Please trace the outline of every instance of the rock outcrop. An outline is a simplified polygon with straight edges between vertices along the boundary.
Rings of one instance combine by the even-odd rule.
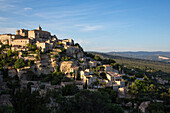
[[[70,61],[63,61],[62,63],[61,61],[60,67],[60,71],[63,73],[67,74],[68,73],[69,75],[70,71],[71,67],[72,67],[76,66],[76,62]]]
[[[72,57],[77,58],[80,59],[78,58],[83,58],[84,54],[83,50],[79,47],[75,46],[67,46],[66,48],[66,52],[68,56],[72,56]]]

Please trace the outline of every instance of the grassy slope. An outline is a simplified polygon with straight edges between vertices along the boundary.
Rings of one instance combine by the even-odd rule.
[[[170,73],[170,64],[162,62],[148,60],[144,60],[132,58],[128,58],[124,57],[116,56],[109,55],[104,53],[90,52],[90,53],[100,56],[102,58],[111,58],[115,60],[118,64],[122,64],[129,67],[136,67],[138,68],[149,67],[156,70],[161,70],[161,71]]]

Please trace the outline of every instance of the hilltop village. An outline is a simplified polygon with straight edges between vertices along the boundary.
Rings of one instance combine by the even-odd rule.
[[[56,68],[64,74],[64,77],[68,78],[72,80],[74,79],[79,88],[82,89],[84,84],[87,83],[87,86],[100,87],[110,86],[114,86],[114,89],[116,89],[124,87],[125,85],[124,81],[122,79],[122,75],[118,73],[118,71],[117,70],[113,70],[112,66],[107,64],[103,65],[101,62],[86,56],[83,51],[79,44],[74,44],[74,40],[70,39],[66,39],[60,40],[54,35],[53,37],[48,31],[43,31],[41,27],[40,26],[35,30],[26,30],[24,29],[16,30],[16,35],[8,34],[0,35],[0,40],[3,45],[10,45],[10,47],[5,49],[6,50],[1,51],[2,54],[7,54],[7,56],[9,52],[13,53],[13,52],[18,54],[16,59],[23,59],[23,62],[28,62],[29,64],[30,65],[20,66],[16,67],[16,65],[7,65],[2,68],[4,68],[8,70],[8,75],[11,77],[18,76],[22,83],[28,83],[32,79],[30,75],[38,77],[42,75],[47,75],[51,73],[56,71]],[[98,77],[94,72],[93,68],[95,68],[98,67],[103,68],[98,70],[99,75],[103,74],[108,78],[103,79],[102,77]],[[40,84],[38,84],[39,81],[34,82],[35,84],[31,86],[32,88],[30,89],[38,90]],[[62,85],[68,84],[72,84],[72,82],[62,82],[61,86]],[[99,82],[98,86],[94,85],[93,83],[97,81],[99,81]],[[47,83],[49,84],[44,86],[51,86],[51,83]],[[20,86],[22,87],[23,84]]]
[[[113,89],[117,90],[124,87],[126,83],[122,79],[122,74],[119,74],[117,70],[113,70],[112,66],[108,64],[103,65],[102,62],[96,60],[86,56],[83,51],[79,44],[74,44],[74,40],[68,39],[59,40],[56,36],[52,36],[50,32],[46,31],[43,31],[40,26],[35,30],[27,30],[23,29],[17,30],[15,35],[10,34],[6,34],[0,35],[0,40],[3,45],[10,45],[10,47],[0,52],[8,55],[8,52],[17,52],[17,59],[23,59],[23,62],[28,62],[30,65],[20,66],[16,67],[16,65],[7,65],[2,68],[8,69],[8,75],[11,77],[18,76],[21,81],[21,88],[25,84],[31,82],[36,83],[30,87],[33,90],[39,90],[39,86],[43,83],[39,84],[40,81],[29,81],[32,79],[30,75],[38,77],[43,75],[47,75],[51,73],[56,71],[56,68],[64,74],[64,77],[74,80],[77,85],[81,90],[86,83],[88,87],[96,87],[94,88],[100,87],[113,86]],[[97,67],[101,67],[98,71],[99,75],[103,74],[106,78],[101,77],[96,75],[93,68]],[[56,88],[50,82],[44,86],[50,88]],[[66,84],[71,84],[74,82],[63,82],[56,87],[59,87]],[[93,84],[98,80],[98,86]]]
[[[47,31],[44,31],[40,26],[34,30],[26,30],[24,29],[16,30],[16,34],[0,34],[0,60],[1,58],[0,65],[0,104],[18,108],[14,105],[16,105],[15,95],[19,92],[29,88],[31,93],[38,92],[40,97],[43,97],[50,93],[48,91],[58,91],[68,98],[72,98],[74,96],[74,92],[79,91],[86,89],[93,92],[103,89],[110,88],[112,93],[114,90],[117,99],[120,98],[132,98],[132,95],[128,95],[127,81],[122,77],[125,76],[133,78],[133,75],[129,75],[125,74],[123,70],[117,65],[114,60],[110,59],[102,59],[98,56],[95,56],[91,54],[84,52],[82,47],[78,43],[74,43],[74,39],[65,39],[61,40],[56,36]],[[59,102],[56,102],[54,98],[50,97],[47,105],[49,109],[53,110],[50,112],[55,112],[57,107],[59,106]],[[138,106],[141,111],[145,113],[145,109],[148,105],[147,101],[146,103],[142,103]],[[132,107],[132,103],[124,103],[123,105],[127,107]],[[144,80],[144,76],[140,78],[135,78],[138,80]],[[120,106],[115,107],[119,108]]]

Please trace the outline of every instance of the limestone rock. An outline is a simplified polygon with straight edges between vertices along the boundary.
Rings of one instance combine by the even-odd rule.
[[[85,55],[84,54],[81,48],[80,48],[76,46],[67,46],[66,49],[67,49],[66,52],[68,56],[71,56],[75,58],[81,58]]]
[[[70,73],[71,66],[72,67],[76,66],[76,63],[72,61],[65,61],[61,62],[60,66],[60,70],[61,72],[66,74],[69,73]]]

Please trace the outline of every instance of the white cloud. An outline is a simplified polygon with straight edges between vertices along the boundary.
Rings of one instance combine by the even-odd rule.
[[[103,26],[97,25],[92,25],[94,26],[90,25],[74,25],[80,29],[80,31],[93,31],[101,29]]]
[[[32,8],[31,7],[28,7],[24,8],[24,10],[32,10]]]
[[[10,1],[0,0],[0,4],[1,8],[0,6],[2,12],[3,11],[8,11],[16,7],[16,6],[10,3],[8,2]]]
[[[75,41],[81,45],[89,45],[91,43],[85,40],[78,39]]]

